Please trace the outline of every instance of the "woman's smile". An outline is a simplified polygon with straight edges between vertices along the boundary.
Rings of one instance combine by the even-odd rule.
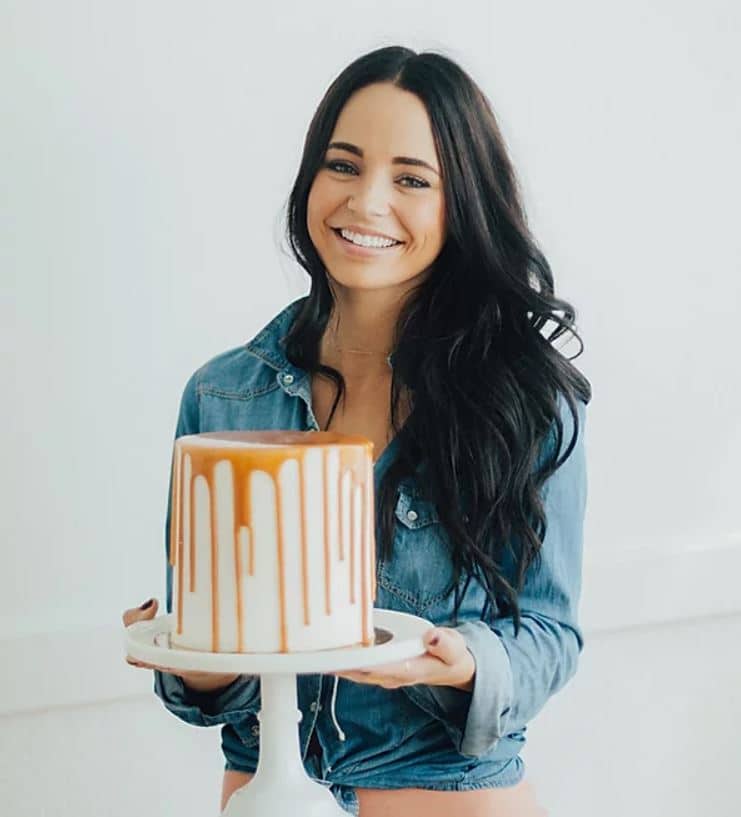
[[[343,237],[341,228],[331,228],[332,232],[336,237],[342,251],[351,257],[362,258],[373,258],[385,254],[389,254],[405,245],[402,241],[389,246],[367,246],[360,244],[354,242],[348,238]],[[354,233],[349,233],[352,235],[358,235]]]

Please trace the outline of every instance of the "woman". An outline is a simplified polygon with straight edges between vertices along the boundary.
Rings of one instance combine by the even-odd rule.
[[[576,615],[580,586],[583,519],[586,500],[584,422],[590,384],[551,343],[567,330],[574,332],[574,307],[555,296],[551,270],[528,231],[515,176],[489,103],[469,76],[445,56],[389,46],[364,55],[345,69],[330,86],[312,120],[288,208],[288,236],[293,253],[311,277],[311,293],[288,306],[246,345],[223,353],[199,368],[185,387],[176,435],[228,428],[320,429],[362,434],[374,442],[378,534],[377,606],[419,614],[436,624],[425,636],[427,654],[402,664],[335,674],[299,676],[300,739],[307,770],[328,784],[346,810],[364,816],[530,817],[543,814],[525,777],[520,752],[528,722],[574,673],[583,642]],[[156,667],[154,688],[168,709],[193,725],[221,724],[226,765],[221,805],[254,774],[259,750],[259,683],[255,678],[176,672]],[[156,615],[157,603],[125,612],[124,623]],[[172,575],[168,565],[167,610],[171,610]],[[557,328],[546,338],[540,331],[549,319]]]

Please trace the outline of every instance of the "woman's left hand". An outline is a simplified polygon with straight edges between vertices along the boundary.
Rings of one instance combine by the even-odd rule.
[[[330,674],[360,683],[375,684],[389,689],[418,684],[450,686],[467,691],[473,690],[475,671],[475,661],[461,633],[454,629],[443,627],[435,627],[425,633],[423,639],[427,652],[423,655],[400,662],[351,671],[339,671]]]

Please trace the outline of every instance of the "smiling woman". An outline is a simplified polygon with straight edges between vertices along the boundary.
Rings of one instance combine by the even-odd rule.
[[[555,296],[553,275],[527,226],[516,178],[488,99],[461,66],[439,54],[389,46],[363,55],[342,71],[326,91],[309,126],[299,170],[288,201],[287,235],[291,250],[310,278],[310,293],[281,310],[253,339],[206,362],[187,382],[175,436],[214,430],[281,429],[326,430],[363,435],[374,443],[377,607],[425,616],[435,626],[424,635],[425,654],[401,664],[298,678],[299,736],[309,774],[325,781],[346,811],[364,816],[534,817],[541,814],[520,758],[528,723],[574,674],[583,642],[576,614],[581,586],[582,534],[586,503],[585,411],[592,394],[589,382],[553,344],[565,331],[576,335],[574,306]],[[157,667],[154,688],[170,711],[191,724],[221,724],[225,768],[223,802],[255,772],[259,757],[260,686],[250,678],[185,679]],[[172,576],[168,563],[167,612],[171,612]]]
[[[336,123],[322,163],[309,192],[307,224],[309,235],[331,278],[337,297],[342,298],[341,291],[384,290],[386,298],[395,290],[397,294],[423,279],[445,242],[445,204],[432,131],[426,108],[417,95],[386,82],[371,84],[355,92],[343,108]]]

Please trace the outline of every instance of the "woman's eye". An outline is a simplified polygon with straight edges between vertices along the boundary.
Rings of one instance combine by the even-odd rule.
[[[352,164],[342,161],[327,161],[323,164],[327,169],[346,174],[346,169],[352,172],[356,169]],[[414,184],[403,186],[410,186],[414,188],[418,188],[429,187],[429,183],[420,178],[408,175],[401,176],[399,181],[408,180]]]
[[[325,163],[325,167],[331,170],[338,170],[338,172],[344,172],[339,170],[341,168],[348,168],[352,170],[354,169],[353,166],[348,163],[340,161],[329,161]]]
[[[424,180],[420,179],[416,177],[410,176],[405,176],[401,178],[407,179],[415,183],[412,187],[418,187],[420,188],[425,187],[429,187],[429,183]]]

